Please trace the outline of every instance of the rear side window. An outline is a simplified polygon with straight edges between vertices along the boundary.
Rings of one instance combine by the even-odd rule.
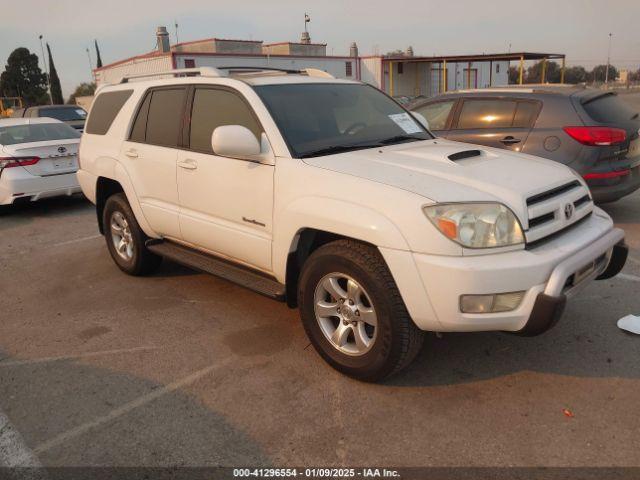
[[[104,135],[107,133],[113,122],[125,103],[133,93],[133,90],[121,90],[123,91],[106,92],[99,95],[95,100],[92,106],[90,115],[85,128],[85,132],[89,134]]]
[[[423,115],[429,123],[430,130],[436,131],[445,129],[448,117],[455,103],[455,100],[438,102],[415,108],[414,111]]]
[[[515,113],[517,102],[508,100],[464,100],[458,121],[457,129],[505,128],[511,127]]]
[[[194,95],[191,117],[190,134],[190,149],[213,154],[211,143],[212,134],[216,127],[227,125],[240,125],[247,128],[260,140],[262,129],[250,108],[241,97],[230,91],[219,89],[196,88]]]
[[[137,114],[130,136],[131,141],[169,147],[177,147],[180,133],[186,92],[186,88],[171,88],[154,90],[147,94]]]
[[[632,110],[614,94],[607,94],[597,97],[590,101],[583,103],[583,107],[591,118],[596,121],[601,123],[620,124],[626,124],[637,114]]]

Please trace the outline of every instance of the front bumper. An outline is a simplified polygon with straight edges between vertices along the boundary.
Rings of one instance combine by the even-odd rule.
[[[547,242],[529,250],[520,250],[502,253],[454,257],[403,252],[412,257],[413,269],[397,251],[391,252],[381,249],[414,322],[420,329],[433,331],[507,331],[530,335],[541,333],[552,326],[561,315],[566,300],[580,291],[595,278],[615,275],[622,267],[626,258],[626,248],[623,244],[624,231],[613,227],[611,219],[597,207],[589,218],[568,231]],[[505,293],[524,290],[524,297],[517,309],[506,312],[475,314],[463,313],[459,309],[460,295]]]

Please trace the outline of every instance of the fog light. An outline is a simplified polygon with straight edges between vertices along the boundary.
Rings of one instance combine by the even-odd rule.
[[[460,297],[460,310],[464,313],[494,313],[511,311],[517,309],[525,295],[525,291],[519,291],[517,292],[495,294],[471,295],[464,295]]]

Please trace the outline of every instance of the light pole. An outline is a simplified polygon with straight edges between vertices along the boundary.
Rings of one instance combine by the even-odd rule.
[[[86,54],[87,53],[90,70],[90,78],[92,82],[93,80],[93,69],[91,57],[89,48],[87,46],[86,50]]]
[[[605,75],[605,85],[609,84],[608,83],[609,73],[610,63],[611,45],[612,37],[612,33],[609,33],[609,41],[608,50],[607,63]]]
[[[51,93],[50,82],[49,73],[48,69],[45,55],[44,50],[43,39],[43,35],[39,35],[39,39],[41,47],[42,57],[42,61],[45,69],[45,73],[47,82],[47,91],[49,96],[49,100],[51,105],[53,104]]]

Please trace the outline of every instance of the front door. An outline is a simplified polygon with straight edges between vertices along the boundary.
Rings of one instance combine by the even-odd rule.
[[[515,99],[479,99],[464,98],[460,107],[454,119],[451,130],[447,133],[447,139],[455,141],[506,149],[521,151],[538,114],[539,106],[537,102],[529,101],[519,101]]]
[[[252,131],[258,140],[262,140],[263,130],[252,109],[239,93],[222,87],[196,86],[190,94],[190,123],[185,134],[185,148],[178,153],[178,168],[177,174],[180,205],[180,225],[184,240],[194,246],[241,262],[264,271],[271,271],[271,253],[274,165],[266,164],[216,155],[211,146],[212,131],[217,127],[224,125],[241,125]]]
[[[129,139],[123,143],[120,155],[133,184],[144,215],[151,227],[160,235],[173,238],[181,238],[178,216],[179,204],[176,177],[177,148],[180,134],[186,96],[186,87],[177,86],[154,89],[148,92],[137,114]]]

